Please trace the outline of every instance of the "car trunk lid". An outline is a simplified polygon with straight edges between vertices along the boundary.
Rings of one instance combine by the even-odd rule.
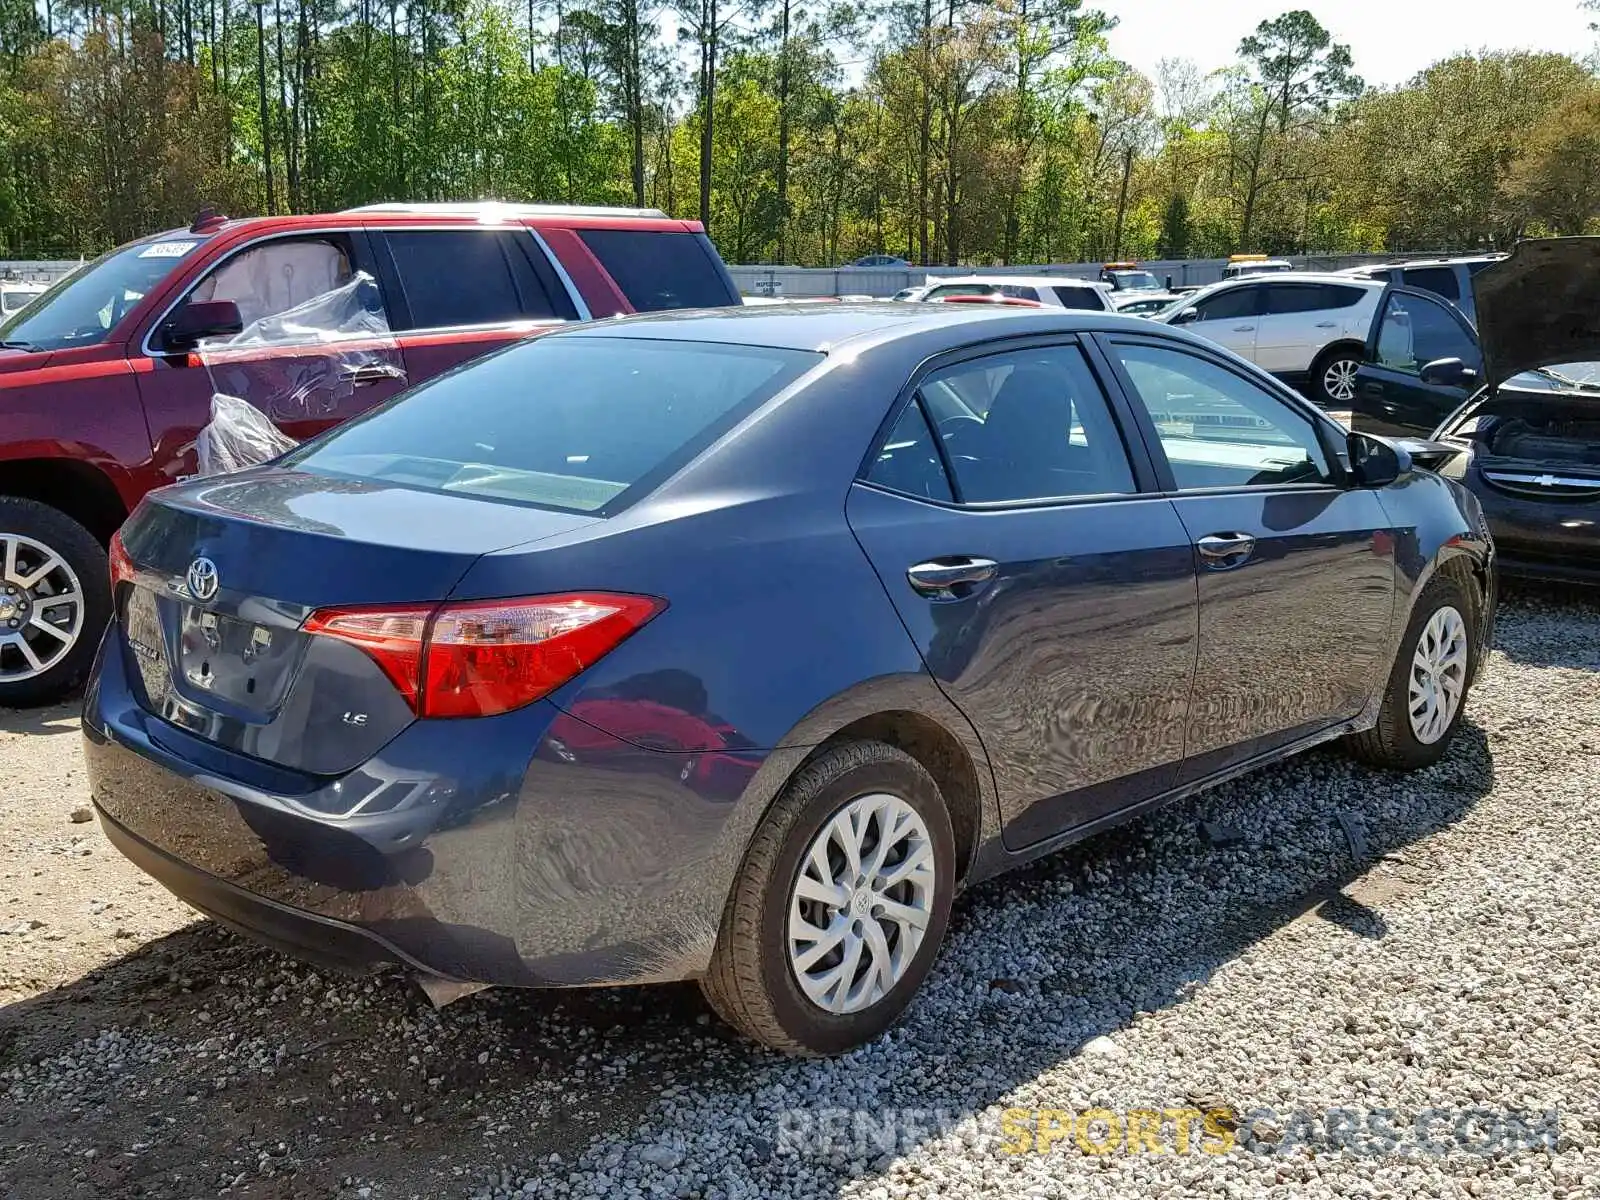
[[[220,745],[290,768],[318,774],[338,774],[364,761],[415,718],[411,706],[371,657],[347,642],[304,632],[305,619],[318,609],[336,606],[404,605],[424,608],[445,599],[472,563],[483,553],[558,536],[594,522],[594,518],[378,483],[266,468],[155,493],[125,527],[121,538],[134,576],[119,597],[122,639],[134,663],[140,703],[170,723]]]

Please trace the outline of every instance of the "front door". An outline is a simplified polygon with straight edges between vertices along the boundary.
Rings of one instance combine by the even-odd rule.
[[[1481,355],[1474,332],[1460,312],[1429,293],[1391,286],[1380,303],[1367,344],[1364,362],[1357,373],[1356,395],[1351,409],[1354,428],[1382,435],[1426,437],[1467,398],[1474,385],[1434,382],[1422,379],[1422,367],[1438,359],[1455,358],[1481,374]]]
[[[1207,777],[1358,714],[1389,667],[1385,660],[1393,600],[1394,540],[1376,492],[1350,487],[1335,452],[1342,431],[1300,401],[1268,389],[1217,357],[1133,338],[1114,338],[1107,349],[1125,373],[1125,386],[1142,404],[1147,438],[1163,452],[1157,464],[1194,549],[1199,591],[1199,654],[1188,720],[1183,780]]]
[[[863,482],[851,489],[847,517],[938,683],[978,729],[994,771],[1008,847],[1023,847],[1172,787],[1182,758],[1184,721],[1195,659],[1195,578],[1188,536],[1170,501],[1153,494],[1147,459],[1129,455],[1116,417],[1081,347],[1070,343],[1033,346],[959,361],[930,373],[905,409]]]
[[[179,300],[229,300],[237,304],[246,328],[236,339],[213,339],[200,349],[168,352],[157,326],[143,337],[147,356],[137,363],[140,395],[149,425],[156,467],[171,481],[196,472],[195,438],[211,418],[212,395],[220,392],[249,402],[293,440],[304,440],[389,398],[406,386],[399,350],[388,328],[384,300],[374,279],[365,236],[357,232],[269,238],[248,244],[222,258]]]
[[[1265,285],[1249,284],[1223,289],[1197,302],[1195,309],[1196,317],[1184,325],[1191,331],[1252,361],[1256,358],[1259,320],[1265,293]]]

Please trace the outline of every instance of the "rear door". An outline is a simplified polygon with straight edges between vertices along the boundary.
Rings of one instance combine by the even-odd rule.
[[[1133,336],[1106,339],[1149,442],[1161,455],[1156,465],[1193,545],[1199,588],[1199,656],[1187,730],[1183,780],[1202,779],[1357,715],[1383,674],[1393,598],[1394,540],[1377,492],[1351,487],[1339,462],[1336,428],[1308,408],[1201,350]]]
[[[1195,575],[1189,539],[1170,501],[1152,493],[1154,480],[1143,452],[1129,454],[1119,421],[1083,346],[1064,340],[1031,343],[947,362],[928,372],[896,415],[881,448],[848,498],[847,517],[935,678],[978,729],[995,774],[1008,847],[1027,846],[1161,792],[1176,779],[1183,751],[1183,728],[1195,658]]]
[[[1325,347],[1352,334],[1363,339],[1366,333],[1365,323],[1352,320],[1368,290],[1357,286],[1324,283],[1276,282],[1265,285],[1265,299],[1257,333],[1255,362],[1271,373],[1288,375],[1306,372]]]
[[[1380,302],[1366,345],[1365,360],[1357,373],[1356,394],[1352,404],[1352,422],[1356,429],[1387,435],[1428,435],[1464,401],[1477,382],[1448,384],[1423,381],[1421,374],[1426,363],[1446,358],[1456,358],[1481,375],[1481,355],[1473,329],[1460,312],[1430,293],[1390,286]]]
[[[531,233],[521,227],[446,227],[373,230],[388,290],[393,296],[391,323],[399,339],[408,377],[414,384],[527,336],[537,328],[578,317],[573,302]]]

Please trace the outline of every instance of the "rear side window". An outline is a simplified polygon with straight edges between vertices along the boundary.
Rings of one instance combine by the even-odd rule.
[[[961,501],[967,503],[1012,502],[1136,492],[1131,467],[1107,401],[1077,346],[1053,346],[1007,352],[954,365],[932,375],[922,386],[921,396],[935,422],[949,458]]]
[[[1365,294],[1365,290],[1357,287],[1333,284],[1274,284],[1267,288],[1266,312],[1270,315],[1329,310],[1350,307],[1358,303]]]
[[[579,237],[600,262],[636,311],[728,306],[740,302],[703,235],[642,230],[588,229],[578,231]]]
[[[1411,268],[1403,270],[1403,282],[1407,286],[1432,292],[1454,302],[1460,295],[1456,274],[1452,267],[1431,267],[1429,268]]]
[[[647,492],[760,404],[821,360],[821,354],[798,350],[662,340],[552,336],[521,344],[423,384],[390,405],[340,427],[287,460],[303,470],[579,512],[610,514]]]
[[[1063,307],[1071,309],[1097,311],[1103,311],[1106,307],[1101,294],[1097,289],[1067,286],[1056,286],[1053,290]]]
[[[398,328],[427,329],[496,324],[520,320],[536,314],[525,312],[503,241],[506,235],[493,231],[461,230],[390,231],[386,237],[410,315]],[[543,315],[550,315],[547,299]]]
[[[913,400],[904,410],[867,473],[868,482],[908,495],[947,502],[954,498],[939,450],[920,404]]]

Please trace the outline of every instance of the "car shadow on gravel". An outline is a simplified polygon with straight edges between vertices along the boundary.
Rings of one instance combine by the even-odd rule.
[[[843,1061],[786,1060],[743,1043],[710,1017],[694,985],[571,992],[484,992],[437,1012],[404,980],[327,977],[204,923],[180,930],[49,992],[0,1010],[0,1088],[9,1089],[10,1112],[0,1118],[0,1195],[181,1197],[204,1193],[267,1197],[387,1195],[455,1195],[486,1185],[604,1170],[613,1181],[656,1171],[639,1148],[678,1136],[688,1095],[697,1111],[726,1111],[735,1156],[718,1171],[751,1187],[779,1168],[817,1196],[886,1167],[876,1156],[776,1154],[783,1135],[773,1105],[751,1109],[750,1096],[780,1086],[799,1108],[891,1105],[960,1116],[980,1112],[1098,1036],[1116,1034],[1143,1013],[1175,1004],[1262,938],[1300,919],[1335,922],[1358,938],[1384,937],[1383,903],[1430,876],[1410,847],[1457,819],[1493,786],[1493,768],[1484,732],[1468,724],[1445,763],[1411,776],[1364,771],[1330,750],[1314,752],[1153,814],[967,893],[958,902],[946,948],[920,999],[891,1034]],[[1229,828],[1230,839],[1203,836],[1202,826]]]
[[[1532,666],[1600,670],[1600,586],[1501,578],[1501,604],[1515,604],[1519,618],[1516,631],[1508,637],[1502,630],[1495,647],[1514,661]]]
[[[0,735],[9,734],[40,736],[67,734],[78,735],[80,704],[76,701],[29,709],[13,709],[0,707]]]

